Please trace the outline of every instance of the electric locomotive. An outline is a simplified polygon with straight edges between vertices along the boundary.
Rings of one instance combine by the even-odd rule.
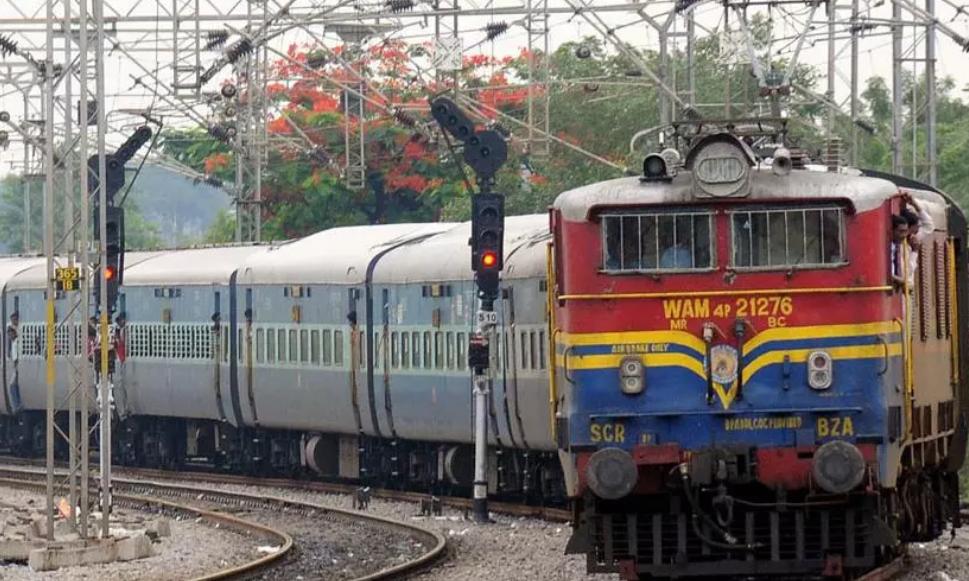
[[[966,219],[944,194],[903,178],[842,168],[808,168],[785,149],[754,152],[765,136],[694,132],[683,162],[675,149],[645,158],[643,175],[598,183],[561,193],[552,207],[551,322],[556,360],[550,376],[555,428],[575,517],[569,552],[587,554],[589,572],[619,572],[624,579],[652,578],[811,575],[852,576],[892,557],[905,541],[935,538],[949,522],[958,527],[958,470],[965,456],[967,433],[967,343],[958,339],[966,324]],[[892,284],[891,216],[899,212],[906,193],[933,218],[935,231],[924,233],[912,286]],[[895,249],[906,256],[915,250],[904,240]]]

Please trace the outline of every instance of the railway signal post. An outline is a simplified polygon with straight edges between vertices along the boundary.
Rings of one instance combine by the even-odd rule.
[[[473,373],[475,465],[473,488],[473,517],[476,523],[489,523],[487,496],[487,405],[492,381],[491,358],[489,343],[497,322],[494,304],[498,297],[500,274],[503,267],[504,195],[492,192],[495,182],[495,175],[507,158],[507,146],[500,134],[493,130],[476,131],[470,119],[449,98],[439,97],[431,101],[432,115],[445,131],[463,144],[463,160],[475,171],[480,192],[472,196],[471,236],[469,242],[479,302],[479,308],[476,314],[476,331],[469,339],[468,364]]]

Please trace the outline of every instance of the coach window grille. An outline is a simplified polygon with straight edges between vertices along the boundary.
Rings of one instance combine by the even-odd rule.
[[[288,342],[289,356],[289,360],[292,364],[298,361],[299,353],[298,354],[299,345],[297,341],[297,332],[294,328],[289,331]]]
[[[310,331],[310,363],[318,366],[320,362],[320,332],[317,328]]]
[[[455,367],[454,362],[454,334],[451,332],[446,332],[446,366],[448,369],[452,369]]]
[[[520,351],[520,369],[528,369],[528,354],[527,350],[528,344],[528,336],[527,332],[521,332],[520,335],[519,349]]]
[[[538,369],[538,353],[537,336],[535,331],[531,331],[529,334],[530,343],[529,347],[530,355],[530,369]]]
[[[466,342],[467,340],[463,332],[456,333],[456,363],[457,369],[461,370],[465,368],[467,356],[466,353]]]
[[[433,366],[432,359],[431,336],[430,331],[423,331],[423,367],[430,370]]]
[[[276,332],[272,329],[268,329],[266,332],[266,360],[270,365],[276,361]]]
[[[334,364],[340,367],[343,363],[343,356],[344,350],[343,335],[343,331],[334,331],[333,335],[334,337],[333,347],[334,351],[333,352]]]
[[[444,342],[443,333],[437,330],[434,334],[434,357],[435,367],[441,370],[444,366]]]
[[[329,330],[322,330],[322,366],[328,366],[332,365],[333,359],[333,353],[332,332]]]
[[[545,333],[543,329],[538,332],[539,363],[539,367],[543,370],[547,368],[546,356]]]
[[[399,367],[400,363],[400,355],[399,336],[397,332],[391,332],[391,367],[395,369]]]
[[[202,351],[200,357],[204,359],[210,359],[212,355],[212,337],[207,325],[203,323],[197,326],[197,333],[202,347]]]
[[[265,330],[260,328],[256,330],[256,361],[260,364],[264,363],[265,359]]]
[[[411,332],[412,362],[411,367],[415,369],[420,368],[421,364],[420,333],[416,331]]]
[[[372,337],[373,343],[373,349],[374,367],[377,368],[381,367],[382,355],[382,343],[380,333],[375,332]]]
[[[405,331],[400,333],[399,359],[400,363],[400,368],[405,369],[409,367],[410,363],[410,333]]]
[[[299,331],[300,357],[300,362],[305,364],[309,362],[309,351],[308,344],[309,340],[308,335],[308,330],[304,329]]]
[[[278,354],[277,361],[282,364],[287,361],[287,355],[286,332],[284,329],[277,329],[277,350]]]

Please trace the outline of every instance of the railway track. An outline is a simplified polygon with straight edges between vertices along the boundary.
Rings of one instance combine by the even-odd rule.
[[[416,525],[359,512],[260,494],[232,492],[205,487],[142,479],[138,479],[118,477],[112,479],[115,500],[136,507],[152,508],[195,515],[214,524],[259,535],[280,547],[278,551],[247,563],[206,576],[200,579],[268,578],[295,578],[308,570],[323,573],[318,562],[301,563],[299,559],[312,560],[315,552],[314,546],[300,546],[301,536],[291,534],[278,525],[268,526],[253,519],[261,510],[263,519],[270,515],[277,520],[285,520],[287,527],[301,528],[301,534],[305,535],[307,529],[318,531],[320,523],[330,523],[332,529],[345,536],[352,529],[365,536],[376,536],[379,530],[385,540],[391,535],[413,539],[412,545],[419,548],[419,553],[400,562],[382,565],[378,569],[347,577],[356,581],[373,581],[400,577],[425,568],[445,554],[446,540],[441,534]],[[45,472],[34,467],[19,467],[3,466],[0,470],[0,484],[44,490]],[[250,513],[246,519],[227,514],[226,509]],[[164,479],[183,479],[184,474],[163,473]],[[298,519],[305,519],[308,526],[298,527]],[[193,505],[186,505],[182,499],[190,499]],[[215,508],[200,508],[199,504],[210,505]],[[212,480],[201,480],[200,483],[209,484]],[[171,498],[177,501],[163,500],[159,497]]]
[[[114,466],[114,474],[140,478],[159,480],[181,480],[199,483],[232,484],[243,486],[258,486],[300,491],[350,495],[355,494],[359,487],[354,485],[308,480],[249,476],[225,473],[189,470],[174,472],[170,470]],[[567,522],[571,520],[571,511],[562,508],[530,505],[491,500],[488,507],[492,512],[514,516],[540,519],[555,522]],[[371,497],[394,501],[418,503],[428,497],[428,493],[422,493],[381,488],[371,488]],[[440,496],[441,504],[460,510],[471,510],[472,501],[468,498]],[[18,457],[0,455],[0,464],[34,466],[42,466],[44,462]]]

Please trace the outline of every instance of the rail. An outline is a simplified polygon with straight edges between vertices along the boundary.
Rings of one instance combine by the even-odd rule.
[[[285,532],[226,514],[203,509],[148,496],[126,494],[119,490],[112,496],[117,503],[133,507],[151,507],[177,513],[190,515],[232,530],[250,533],[266,538],[279,546],[279,550],[251,561],[192,579],[192,581],[211,581],[246,577],[261,570],[268,568],[291,551],[294,545],[292,537]],[[44,491],[47,484],[36,477],[44,474],[34,471],[2,469],[0,472],[7,475],[0,477],[0,485],[23,489]],[[15,474],[30,475],[29,479],[10,477]]]
[[[145,496],[131,496],[132,492],[154,496],[183,497],[196,500],[243,507],[266,507],[274,510],[301,513],[332,522],[365,523],[369,525],[391,529],[429,541],[430,549],[415,558],[360,577],[353,581],[374,581],[399,577],[427,567],[446,553],[446,538],[440,533],[415,524],[398,521],[357,511],[271,496],[251,494],[214,489],[210,486],[202,487],[140,479],[119,477],[116,472],[112,482],[116,498],[133,498],[140,501],[167,502]],[[280,487],[278,484],[266,484],[255,478],[239,477],[235,479],[221,474],[216,478],[192,478],[198,473],[178,473],[150,470],[135,470],[130,472],[141,473],[150,472],[154,478],[190,480],[201,483],[221,483]],[[228,569],[202,579],[227,579],[247,575],[279,558],[293,546],[293,540],[287,533],[275,531],[285,536],[280,545],[286,549],[233,569]],[[44,471],[33,468],[0,467],[0,483],[4,483],[9,474],[19,475],[22,483],[25,476],[37,479],[35,485],[39,487],[44,484],[39,480],[46,475]],[[187,507],[183,509],[208,517],[211,513],[227,525],[238,520],[253,529],[272,529],[220,513],[213,513],[194,507]]]

